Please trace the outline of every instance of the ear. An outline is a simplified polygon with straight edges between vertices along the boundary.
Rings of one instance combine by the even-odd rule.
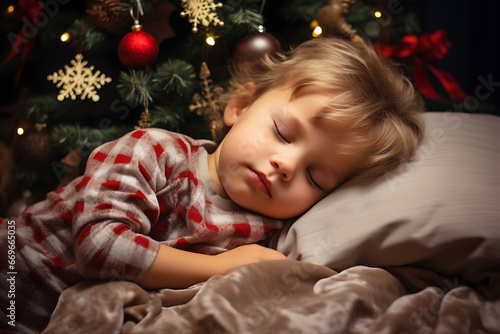
[[[236,90],[231,97],[225,108],[224,113],[224,123],[228,126],[233,126],[237,120],[241,115],[254,100],[255,86],[254,82],[248,82]]]

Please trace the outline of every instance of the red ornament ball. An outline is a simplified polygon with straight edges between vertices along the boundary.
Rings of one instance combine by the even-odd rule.
[[[243,39],[238,42],[236,46],[235,55],[235,59],[236,63],[242,65],[247,64],[251,64],[256,62],[266,55],[272,56],[274,54],[281,52],[281,46],[278,40],[272,35],[266,32],[258,33],[251,36]]]
[[[131,69],[142,69],[155,63],[158,57],[159,49],[158,44],[153,36],[146,32],[140,29],[135,29],[124,36],[121,40],[118,47],[118,56],[123,65]]]

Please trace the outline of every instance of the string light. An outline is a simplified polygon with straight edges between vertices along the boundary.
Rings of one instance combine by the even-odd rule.
[[[206,40],[205,40],[208,45],[213,46],[215,45],[215,39],[214,37],[209,35],[210,36],[207,36]]]
[[[69,33],[65,32],[65,33],[61,35],[60,39],[62,42],[66,42],[68,41],[70,36]]]
[[[17,134],[19,135],[23,135],[24,133],[24,129],[21,127],[20,126],[17,130]]]
[[[375,17],[378,18],[382,17],[382,13],[379,11],[375,11],[374,14]]]
[[[322,29],[319,25],[315,28],[314,29],[312,35],[313,37],[317,37],[321,36],[322,32]]]
[[[11,5],[7,7],[7,13],[9,14],[13,13],[15,9],[13,5]]]
[[[312,36],[316,38],[322,35],[322,29],[319,25],[317,20],[313,20],[310,25],[311,28],[313,28]]]

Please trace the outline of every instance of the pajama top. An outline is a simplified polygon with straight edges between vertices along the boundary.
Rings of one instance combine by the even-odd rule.
[[[265,239],[268,232],[281,228],[281,221],[264,217],[244,210],[231,201],[217,195],[211,181],[208,169],[207,154],[216,148],[214,143],[204,140],[195,140],[187,136],[159,129],[134,130],[117,140],[98,147],[89,157],[84,175],[76,179],[65,187],[49,193],[45,200],[27,208],[21,217],[1,220],[2,238],[6,238],[6,225],[15,223],[16,232],[16,271],[25,271],[32,282],[42,282],[46,288],[57,293],[83,279],[121,279],[139,281],[151,265],[158,251],[160,243],[181,249],[209,254],[216,254],[226,250]],[[2,262],[2,273],[7,271],[6,264]],[[22,278],[18,275],[18,282],[21,286]]]

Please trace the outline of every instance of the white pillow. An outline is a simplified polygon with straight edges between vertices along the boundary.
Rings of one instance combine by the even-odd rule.
[[[442,112],[429,112],[424,115],[426,123],[424,140],[413,162],[402,165],[396,170],[370,182],[352,179],[317,204],[291,226],[287,226],[280,234],[276,247],[290,258],[325,265],[339,271],[358,264],[379,267],[404,266],[408,265],[428,268],[444,275],[458,275],[472,283],[500,289],[500,117],[489,115]]]

